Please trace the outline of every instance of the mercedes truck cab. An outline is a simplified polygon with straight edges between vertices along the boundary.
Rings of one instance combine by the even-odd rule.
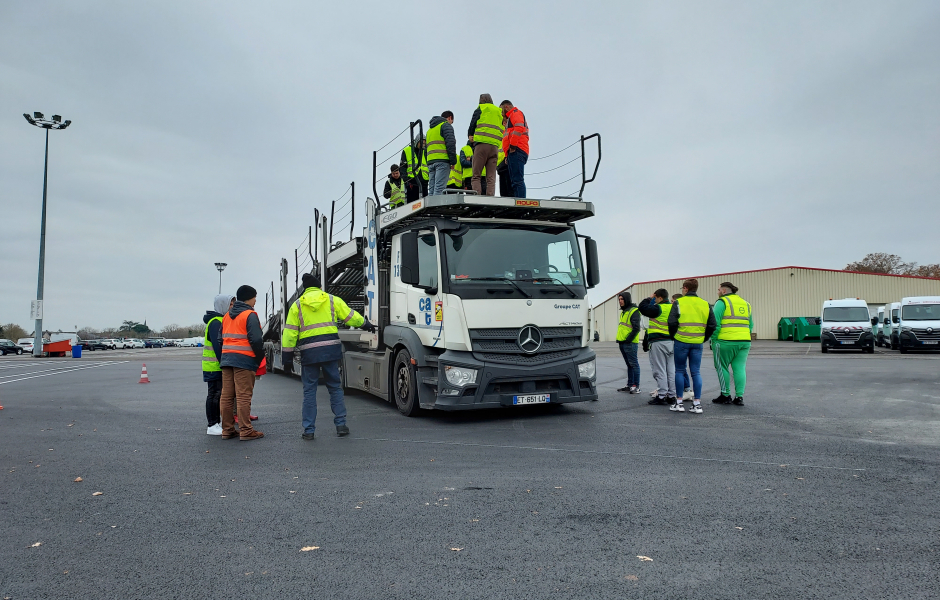
[[[842,350],[851,349],[874,354],[874,340],[868,307],[866,301],[858,298],[847,298],[845,299],[824,301],[822,309],[821,328],[821,352],[826,353],[831,349]]]
[[[884,308],[880,306],[877,310],[877,314],[872,321],[873,324],[872,331],[876,346],[884,346],[883,328]]]
[[[898,349],[899,340],[898,335],[898,324],[900,316],[900,302],[885,304],[884,311],[884,315],[882,331],[882,335],[884,342],[884,346],[893,349]]]
[[[909,350],[940,350],[940,296],[904,297],[900,303],[900,310],[899,319],[897,324],[899,344],[898,348],[901,353],[905,353]]]

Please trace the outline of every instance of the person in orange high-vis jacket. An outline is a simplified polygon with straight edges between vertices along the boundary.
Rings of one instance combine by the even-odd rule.
[[[513,196],[517,198],[526,198],[526,187],[524,181],[524,167],[527,161],[529,153],[529,130],[524,114],[508,100],[504,100],[500,105],[503,115],[507,121],[502,142],[502,146],[513,190]]]
[[[222,393],[220,401],[220,407],[222,426],[222,439],[232,439],[237,437],[243,440],[251,440],[264,437],[263,433],[253,428],[251,424],[250,411],[256,372],[264,356],[260,320],[253,308],[256,302],[257,292],[251,286],[243,285],[236,291],[236,301],[223,318],[222,327],[222,349],[220,362],[222,373]],[[235,429],[235,413],[237,407],[239,430]]]

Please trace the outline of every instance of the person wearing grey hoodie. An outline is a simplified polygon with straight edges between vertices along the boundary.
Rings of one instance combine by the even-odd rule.
[[[451,167],[457,164],[457,151],[455,134],[452,125],[455,115],[450,111],[444,111],[440,117],[435,116],[431,118],[427,135],[427,162],[429,175],[428,196],[442,195],[449,179]]]
[[[202,361],[203,380],[209,386],[206,401],[206,415],[208,423],[207,435],[222,435],[220,408],[220,401],[222,390],[222,376],[220,363],[222,351],[221,332],[224,313],[228,311],[233,303],[235,297],[227,293],[215,296],[213,310],[206,311],[203,320],[206,325],[204,334],[205,342]]]

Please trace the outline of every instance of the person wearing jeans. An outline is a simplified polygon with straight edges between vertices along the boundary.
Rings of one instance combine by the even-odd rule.
[[[526,198],[526,188],[524,180],[524,168],[530,151],[529,144],[529,129],[524,114],[508,100],[503,100],[500,105],[505,122],[505,130],[502,142],[502,148],[504,152],[513,191],[513,196],[517,198]]]
[[[637,340],[640,330],[641,315],[633,301],[630,292],[621,292],[618,299],[621,309],[621,313],[617,333],[617,340],[628,370],[628,380],[626,386],[617,390],[629,393],[639,393],[640,375],[640,369],[637,354],[638,345]]]
[[[451,168],[457,164],[457,156],[456,139],[452,125],[454,118],[452,111],[444,111],[440,117],[436,116],[431,118],[428,132],[426,136],[427,164],[429,176],[428,195],[442,195],[450,177]]]
[[[324,382],[329,392],[331,409],[334,415],[334,424],[338,431],[343,431],[339,428],[346,426],[347,411],[344,402],[344,395],[341,383],[338,360],[314,365],[304,365],[302,369],[303,396],[302,415],[302,424],[305,432],[312,434],[315,430],[315,425],[317,414],[317,392],[320,372],[322,368]]]
[[[674,354],[676,373],[676,389],[683,389],[690,383],[686,381],[685,368],[687,363],[691,376],[691,385],[693,392],[693,405],[690,411],[695,414],[702,414],[701,400],[702,382],[700,371],[703,344],[705,340],[711,336],[716,327],[716,321],[711,306],[704,300],[697,296],[698,279],[688,279],[683,284],[683,296],[679,298],[669,313],[668,321],[669,333],[675,339]],[[685,412],[682,397],[669,408],[675,412]]]

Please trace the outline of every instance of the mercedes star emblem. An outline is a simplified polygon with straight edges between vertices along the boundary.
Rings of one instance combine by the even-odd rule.
[[[529,325],[522,327],[517,339],[518,346],[527,354],[535,354],[540,348],[543,341],[543,337],[541,331],[535,325]]]

